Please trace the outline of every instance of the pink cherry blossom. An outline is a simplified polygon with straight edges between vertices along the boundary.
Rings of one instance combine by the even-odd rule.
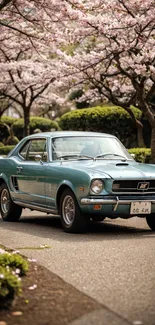
[[[97,0],[93,1],[87,0],[46,0],[30,1],[16,0],[12,1],[2,0],[5,5],[1,8],[0,19],[1,28],[0,41],[1,45],[0,52],[0,66],[2,72],[0,78],[0,94],[16,104],[23,108],[24,113],[29,115],[36,103],[49,103],[52,97],[62,100],[60,96],[62,89],[74,89],[82,88],[87,99],[91,101],[96,99],[109,100],[115,104],[121,106],[130,113],[139,131],[138,136],[141,140],[142,125],[134,116],[130,108],[131,104],[139,108],[151,125],[152,133],[151,147],[153,160],[155,161],[155,138],[154,105],[152,100],[155,96],[155,1],[151,0]],[[25,126],[28,119],[25,115]]]

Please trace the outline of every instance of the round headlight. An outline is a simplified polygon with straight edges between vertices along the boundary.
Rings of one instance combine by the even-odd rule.
[[[98,194],[103,190],[104,186],[104,184],[102,180],[98,179],[97,179],[93,181],[92,180],[91,187],[90,188],[93,193]]]

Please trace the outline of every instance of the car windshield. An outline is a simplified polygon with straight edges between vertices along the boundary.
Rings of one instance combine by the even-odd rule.
[[[67,136],[63,137],[52,138],[52,160],[71,160],[92,159],[107,159],[134,160],[122,144],[117,138],[109,137],[87,136]]]

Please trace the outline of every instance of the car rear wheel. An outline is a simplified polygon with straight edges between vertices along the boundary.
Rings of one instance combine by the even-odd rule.
[[[86,227],[87,223],[87,218],[84,216],[83,216],[79,207],[76,199],[73,193],[70,189],[66,189],[63,193],[61,197],[60,204],[60,213],[62,226],[66,233],[67,232],[74,233],[83,232]]]
[[[150,214],[146,216],[146,220],[148,225],[151,229],[151,230],[155,231],[155,214]]]
[[[14,203],[11,198],[7,185],[4,182],[0,187],[0,212],[3,220],[6,221],[18,221],[20,217],[22,212],[22,208]]]

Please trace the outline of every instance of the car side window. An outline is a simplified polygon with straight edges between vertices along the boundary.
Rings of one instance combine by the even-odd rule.
[[[27,141],[26,143],[22,148],[19,153],[22,158],[26,159],[27,152],[30,142],[31,141]]]
[[[35,139],[31,140],[30,146],[29,146],[26,158],[26,160],[30,161],[34,161],[36,155],[40,155],[41,156],[41,160],[45,162],[46,162],[48,158],[47,155],[47,150],[46,139]]]

